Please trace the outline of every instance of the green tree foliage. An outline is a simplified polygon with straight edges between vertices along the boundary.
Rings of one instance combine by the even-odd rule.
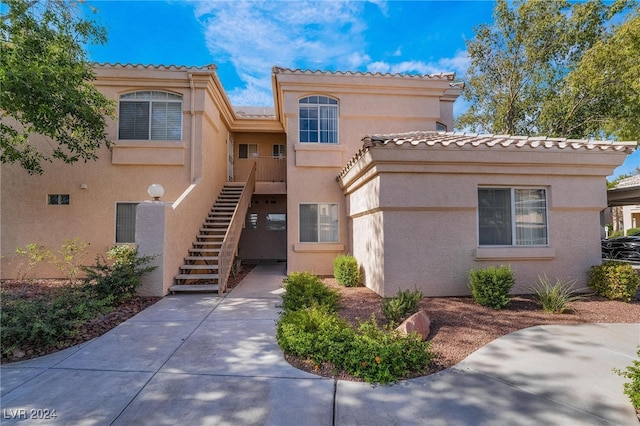
[[[101,44],[106,40],[104,28],[81,16],[85,10],[78,3],[59,0],[4,0],[5,6],[0,21],[0,86],[2,90],[0,101],[0,159],[2,163],[18,163],[31,174],[43,173],[42,162],[56,159],[71,163],[81,160],[95,160],[102,144],[109,145],[105,131],[106,124],[105,116],[112,114],[113,104],[90,83],[95,77],[83,47],[88,43]],[[49,142],[50,147],[46,150],[37,148],[29,141],[29,135],[42,134]]]
[[[586,53],[600,42],[606,42],[610,37],[609,25],[612,17],[627,9],[630,1],[622,0],[606,5],[600,0],[573,3],[563,0],[538,1],[534,0],[497,0],[494,12],[494,24],[477,26],[475,38],[467,42],[470,64],[466,78],[467,88],[463,93],[464,98],[472,103],[470,109],[458,119],[457,126],[483,132],[529,135],[542,134],[552,136],[583,137],[593,130],[592,123],[588,123],[589,109],[579,109],[572,101],[589,104],[589,99],[583,100],[563,95],[572,89],[567,75],[580,64]]]
[[[567,87],[560,100],[561,107],[560,111],[568,123],[575,122],[576,126],[583,128],[584,133],[591,134],[599,132],[625,140],[633,140],[640,139],[640,60],[640,11],[636,10],[626,21],[617,27],[609,39],[599,41],[584,54],[577,66],[567,77]],[[579,120],[574,120],[574,115]]]

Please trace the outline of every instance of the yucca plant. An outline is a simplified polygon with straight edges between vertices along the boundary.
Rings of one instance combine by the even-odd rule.
[[[542,308],[546,312],[560,314],[566,312],[569,308],[569,303],[580,300],[584,297],[576,293],[574,286],[577,280],[567,280],[560,278],[556,279],[555,285],[549,280],[546,275],[538,278],[538,284],[531,289]]]

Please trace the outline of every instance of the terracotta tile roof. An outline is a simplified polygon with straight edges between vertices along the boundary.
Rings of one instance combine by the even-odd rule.
[[[637,142],[633,141],[622,142],[612,141],[600,141],[562,138],[553,138],[541,136],[523,136],[463,133],[453,132],[420,131],[403,133],[368,135],[362,138],[363,146],[349,162],[341,172],[337,178],[344,176],[353,166],[372,146],[420,146],[429,147],[433,146],[448,147],[480,147],[496,149],[504,149],[508,148],[527,149],[589,150],[613,151],[631,153],[637,148]]]
[[[167,65],[137,64],[125,63],[127,64],[117,63],[94,63],[93,67],[107,68],[140,69],[140,68],[145,69],[171,70],[194,71],[216,71],[218,67],[214,64],[212,64],[201,66]]]
[[[350,71],[342,72],[344,71],[327,71],[303,69],[292,69],[274,66],[272,69],[273,74],[304,74],[327,75],[340,75],[363,76],[379,76],[395,78],[429,79],[438,79],[450,81],[454,80],[455,76],[455,72],[432,74],[418,74],[382,73],[378,72],[374,73],[370,72]],[[454,83],[456,86],[464,83]]]
[[[619,181],[615,188],[625,188],[629,187],[640,186],[640,174],[639,174],[623,179]]]
[[[364,147],[375,145],[385,145],[392,144],[399,145],[408,144],[415,146],[422,144],[429,146],[439,145],[444,147],[453,146],[471,146],[476,147],[480,146],[491,147],[541,148],[548,149],[571,149],[575,150],[582,149],[590,150],[594,149],[605,150],[611,149],[617,151],[631,152],[636,148],[637,142],[598,141],[578,139],[554,138],[542,136],[524,136],[462,133],[452,132],[445,132],[423,131],[394,134],[378,135],[368,135],[363,138]]]
[[[239,107],[234,107],[236,115],[241,118],[275,118],[275,107],[267,107],[245,106],[237,106]]]

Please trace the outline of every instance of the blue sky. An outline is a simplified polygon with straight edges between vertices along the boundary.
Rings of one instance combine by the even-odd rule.
[[[461,80],[468,64],[465,41],[473,37],[475,25],[492,22],[493,1],[458,1],[328,0],[313,2],[274,0],[270,1],[142,0],[86,0],[98,10],[94,18],[107,29],[108,41],[104,46],[88,46],[89,58],[97,62],[196,66],[217,64],[219,77],[233,105],[274,105],[270,71],[274,65],[290,68],[425,74],[454,71]],[[635,152],[615,174],[627,173],[640,165],[640,152]],[[456,115],[467,108],[460,99],[454,106]]]

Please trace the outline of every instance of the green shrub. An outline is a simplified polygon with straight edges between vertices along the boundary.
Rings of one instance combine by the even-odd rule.
[[[108,251],[108,257],[114,261],[112,265],[107,264],[100,256],[96,256],[96,261],[95,265],[86,266],[82,268],[86,273],[84,288],[88,289],[94,293],[97,298],[102,299],[109,298],[116,304],[128,299],[134,295],[137,289],[142,283],[142,277],[146,274],[156,269],[156,266],[148,266],[148,264],[153,258],[153,256],[148,256],[138,257],[136,248],[128,246],[117,246]]]
[[[419,307],[419,303],[423,297],[423,293],[417,289],[413,291],[407,290],[398,292],[396,296],[392,298],[384,298],[382,305],[382,312],[387,320],[392,323],[399,323],[411,315],[417,312]]]
[[[629,228],[626,232],[626,234],[627,236],[635,234],[639,232],[640,232],[640,228]]]
[[[636,296],[640,282],[640,276],[629,263],[613,261],[605,261],[600,265],[592,266],[589,272],[589,281],[588,286],[592,289],[599,295],[612,300],[621,300],[629,302]]]
[[[277,324],[276,338],[281,348],[288,353],[311,359],[316,363],[329,362],[341,364],[354,338],[355,332],[349,324],[334,313],[328,312],[326,308],[314,306],[309,308],[292,311],[285,311],[281,316]]]
[[[357,260],[352,255],[339,255],[333,260],[334,274],[335,279],[341,284],[347,287],[357,287],[360,281],[360,269]]]
[[[568,281],[561,279],[557,279],[555,284],[552,285],[547,276],[539,277],[538,278],[538,286],[531,288],[536,298],[545,312],[561,314],[565,312],[569,307],[569,303],[582,299],[582,296],[576,295],[573,287],[577,281]]]
[[[76,334],[80,325],[87,321],[111,310],[111,299],[97,299],[83,289],[76,287],[64,287],[55,292],[52,296],[29,300],[21,299],[2,298],[0,314],[0,336],[2,343],[2,354],[9,355],[17,348],[27,346],[37,349],[58,345]]]
[[[407,377],[411,372],[421,372],[429,365],[433,358],[430,348],[430,343],[422,341],[421,337],[416,334],[402,335],[390,327],[380,330],[373,316],[370,320],[361,324],[358,329],[342,368],[349,373],[368,382],[386,383],[395,382],[399,379]]]
[[[329,288],[323,284],[319,277],[306,272],[298,272],[290,274],[284,281],[286,292],[282,295],[283,303],[283,309],[286,311],[294,311],[311,307],[316,305],[323,307],[329,312],[336,312],[339,305],[340,296],[337,290]]]
[[[88,249],[89,243],[82,241],[77,237],[76,238],[64,241],[57,253],[51,253],[51,261],[58,269],[64,278],[68,279],[70,283],[74,283],[79,273],[82,269],[82,264],[87,253]]]
[[[636,410],[640,410],[640,346],[638,346],[637,355],[639,359],[633,361],[631,365],[627,366],[626,370],[622,371],[617,369],[614,370],[620,375],[631,380],[632,381],[624,383],[624,392],[629,398],[633,406]]]
[[[361,324],[356,331],[343,319],[319,306],[314,306],[309,308],[293,311],[285,311],[277,323],[276,339],[283,350],[288,353],[309,359],[318,364],[326,362],[331,363],[337,368],[370,382],[388,383],[406,377],[412,372],[423,370],[432,360],[429,342],[423,342],[417,334],[407,336],[401,335],[390,328],[379,330],[374,318]]]
[[[16,257],[18,258],[17,273],[17,278],[20,280],[27,278],[30,272],[40,263],[51,256],[50,252],[43,246],[34,243],[30,243],[23,248],[16,248]]]
[[[514,274],[509,266],[502,266],[496,267],[494,266],[470,271],[469,276],[469,285],[474,299],[479,305],[490,307],[497,310],[506,307],[510,302],[509,292],[515,283],[515,279]]]

